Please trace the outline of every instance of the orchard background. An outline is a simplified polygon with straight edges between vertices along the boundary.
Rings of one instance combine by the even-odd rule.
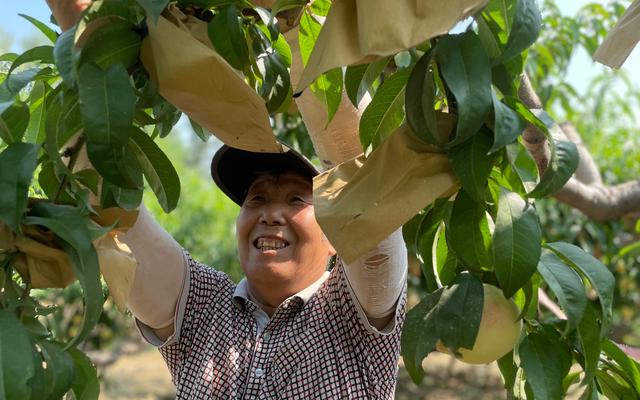
[[[623,70],[615,72],[603,67],[591,67],[586,74],[580,66],[591,63],[586,55],[592,54],[630,2],[626,1],[589,3],[569,14],[561,12],[567,4],[546,1],[539,4],[543,19],[543,27],[539,37],[528,53],[526,70],[543,108],[556,121],[570,121],[586,145],[607,186],[633,181],[640,177],[640,138],[638,134],[640,103],[640,90],[637,85],[638,51]],[[168,215],[149,189],[145,193],[144,202],[164,227],[200,261],[225,271],[237,281],[242,274],[236,259],[232,232],[237,207],[216,190],[208,175],[208,165],[212,152],[221,144],[210,135],[194,134],[188,120],[183,117],[170,133],[165,131],[156,142],[171,161],[180,178],[182,194],[176,208]],[[638,212],[599,223],[554,198],[542,198],[535,201],[544,241],[549,243],[561,241],[575,244],[599,259],[614,275],[616,280],[611,328],[606,335],[613,341],[640,347],[640,317],[637,311],[640,307],[640,254]],[[98,374],[103,377],[103,396],[127,398],[142,397],[144,392],[126,392],[136,388],[129,374],[116,374],[126,360],[137,360],[129,354],[140,349],[131,318],[117,311],[111,298],[107,297],[96,325],[77,345],[98,365]],[[493,366],[459,370],[446,359],[450,368],[433,368],[443,356],[430,356],[424,363],[428,378],[419,387],[414,385],[403,370],[397,397],[414,398],[432,395],[446,386],[450,398],[469,398],[469,392],[480,398],[506,397],[497,369]],[[65,289],[33,289],[30,294],[43,304],[59,305],[59,310],[41,318],[53,339],[64,344],[79,335],[83,328],[83,293],[80,285],[75,283]],[[299,115],[279,114],[272,122],[279,136],[311,156],[313,149]],[[0,53],[14,52],[19,54],[33,47],[47,45],[47,39],[34,27],[27,36],[18,39],[2,22]],[[425,281],[419,264],[413,264],[409,280],[411,306],[433,289]],[[616,393],[621,397],[637,395],[637,377],[626,367],[631,377],[621,378],[623,382],[609,381],[600,374],[601,379],[610,383],[609,397]],[[16,16],[16,11],[36,16],[36,9],[19,9],[14,12],[3,11],[3,18],[12,17],[12,27],[19,19],[26,29],[30,24]],[[37,9],[37,19],[48,22],[48,12],[43,2]],[[547,320],[555,317],[545,308],[540,306],[540,315],[532,320]],[[1,79],[5,79],[12,60],[2,60]],[[153,365],[160,375],[166,374],[156,357]],[[406,53],[395,57],[396,64],[406,63]],[[567,375],[567,387],[581,377]],[[509,395],[532,398],[533,394],[523,389],[525,393]],[[144,352],[139,354],[145,364],[150,361]],[[450,373],[449,377],[441,375],[443,370]],[[172,397],[168,392],[157,396]],[[580,392],[575,387],[569,392]],[[631,389],[624,388],[625,381]]]

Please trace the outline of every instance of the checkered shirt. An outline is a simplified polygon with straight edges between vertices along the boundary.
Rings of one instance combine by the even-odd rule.
[[[403,324],[406,298],[406,287],[400,298],[390,329],[383,334],[369,325],[349,286],[343,267],[339,261],[313,295],[306,299],[294,295],[283,302],[261,330],[256,321],[258,306],[249,300],[235,296],[236,286],[226,275],[197,262],[187,255],[188,275],[180,307],[184,307],[183,317],[176,319],[175,339],[160,347],[177,389],[177,399],[393,399],[397,376],[401,329]]]

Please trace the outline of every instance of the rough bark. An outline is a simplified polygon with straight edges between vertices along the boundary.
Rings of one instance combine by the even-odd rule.
[[[576,171],[563,188],[554,194],[555,198],[582,212],[591,219],[599,221],[605,221],[621,217],[629,213],[640,212],[640,180],[635,180],[612,186],[608,186],[604,184],[597,165],[587,148],[584,144],[577,129],[569,121],[559,125],[568,139],[576,143],[579,152],[580,160]],[[548,166],[550,151],[548,143],[543,133],[535,127],[529,125],[523,134],[525,145],[536,161],[541,176]],[[519,92],[519,97],[528,108],[542,108],[542,103],[533,89],[527,76],[523,75]]]

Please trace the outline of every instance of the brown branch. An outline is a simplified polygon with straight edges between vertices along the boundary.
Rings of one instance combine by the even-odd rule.
[[[582,138],[573,124],[569,122],[564,122],[559,125],[562,131],[565,133],[566,137],[576,144],[579,154],[579,164],[575,172],[574,177],[581,182],[588,185],[594,184],[599,185],[603,184],[602,178],[597,165],[590,152],[582,140]]]
[[[576,143],[579,152],[580,160],[577,170],[564,187],[554,194],[555,198],[564,203],[579,210],[592,220],[603,221],[618,218],[632,212],[640,212],[640,179],[613,186],[606,186],[603,182],[596,163],[582,140],[578,131],[571,123],[565,122],[560,127],[568,139]],[[538,129],[529,125],[523,133],[523,138],[527,149],[536,161],[540,176],[547,169],[550,153],[549,145],[543,133]],[[523,75],[518,95],[525,105],[530,108],[542,108],[542,103],[532,87],[527,75]]]
[[[640,180],[632,181],[613,186],[597,185],[598,184],[591,185],[585,184],[572,177],[563,188],[553,196],[564,203],[583,212],[589,218],[599,221],[605,221],[621,217],[628,213],[635,212],[640,210]]]
[[[544,133],[534,126],[529,123],[523,134],[524,144],[527,149],[535,160],[538,168],[539,174],[542,175],[547,167],[550,156],[550,149]],[[518,96],[525,105],[531,109],[542,109],[542,104],[537,94],[533,89],[530,81],[527,75],[523,73],[521,80],[520,87],[518,91]]]

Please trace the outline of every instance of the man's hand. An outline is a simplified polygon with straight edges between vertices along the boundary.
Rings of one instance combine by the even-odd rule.
[[[79,18],[81,13],[91,4],[92,0],[46,0],[47,3],[52,12],[55,19],[62,31],[66,31],[76,23]]]

